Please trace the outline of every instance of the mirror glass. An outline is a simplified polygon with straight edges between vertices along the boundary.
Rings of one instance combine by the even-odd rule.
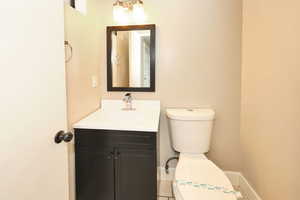
[[[112,45],[111,52],[112,82],[112,86],[114,87],[131,88],[129,87],[140,88],[138,87],[146,88],[150,87],[150,30],[132,30],[130,31],[112,31],[111,35]]]

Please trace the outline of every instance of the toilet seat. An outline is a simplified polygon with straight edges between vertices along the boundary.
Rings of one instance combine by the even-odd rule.
[[[230,182],[222,170],[217,167],[213,162],[207,159],[204,155],[200,155],[180,154],[179,162],[176,168],[175,179],[173,183],[173,187],[176,200],[236,200],[236,193],[233,188]]]

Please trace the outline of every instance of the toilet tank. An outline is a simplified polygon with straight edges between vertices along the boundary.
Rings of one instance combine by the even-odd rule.
[[[174,149],[179,152],[182,153],[202,154],[209,151],[211,135],[212,131],[213,123],[214,117],[215,119],[215,114],[214,110],[210,109],[167,109],[166,112],[169,123],[169,131],[171,135],[172,144]]]

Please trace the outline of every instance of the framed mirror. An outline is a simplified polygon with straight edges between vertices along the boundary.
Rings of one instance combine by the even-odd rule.
[[[142,25],[120,26],[113,26],[107,27],[107,91],[122,91],[145,92],[155,92],[155,24],[149,25]]]

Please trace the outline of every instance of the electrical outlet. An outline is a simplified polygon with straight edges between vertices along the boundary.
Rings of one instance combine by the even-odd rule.
[[[91,79],[92,83],[92,88],[96,88],[98,85],[98,80],[96,76],[94,74]]]

